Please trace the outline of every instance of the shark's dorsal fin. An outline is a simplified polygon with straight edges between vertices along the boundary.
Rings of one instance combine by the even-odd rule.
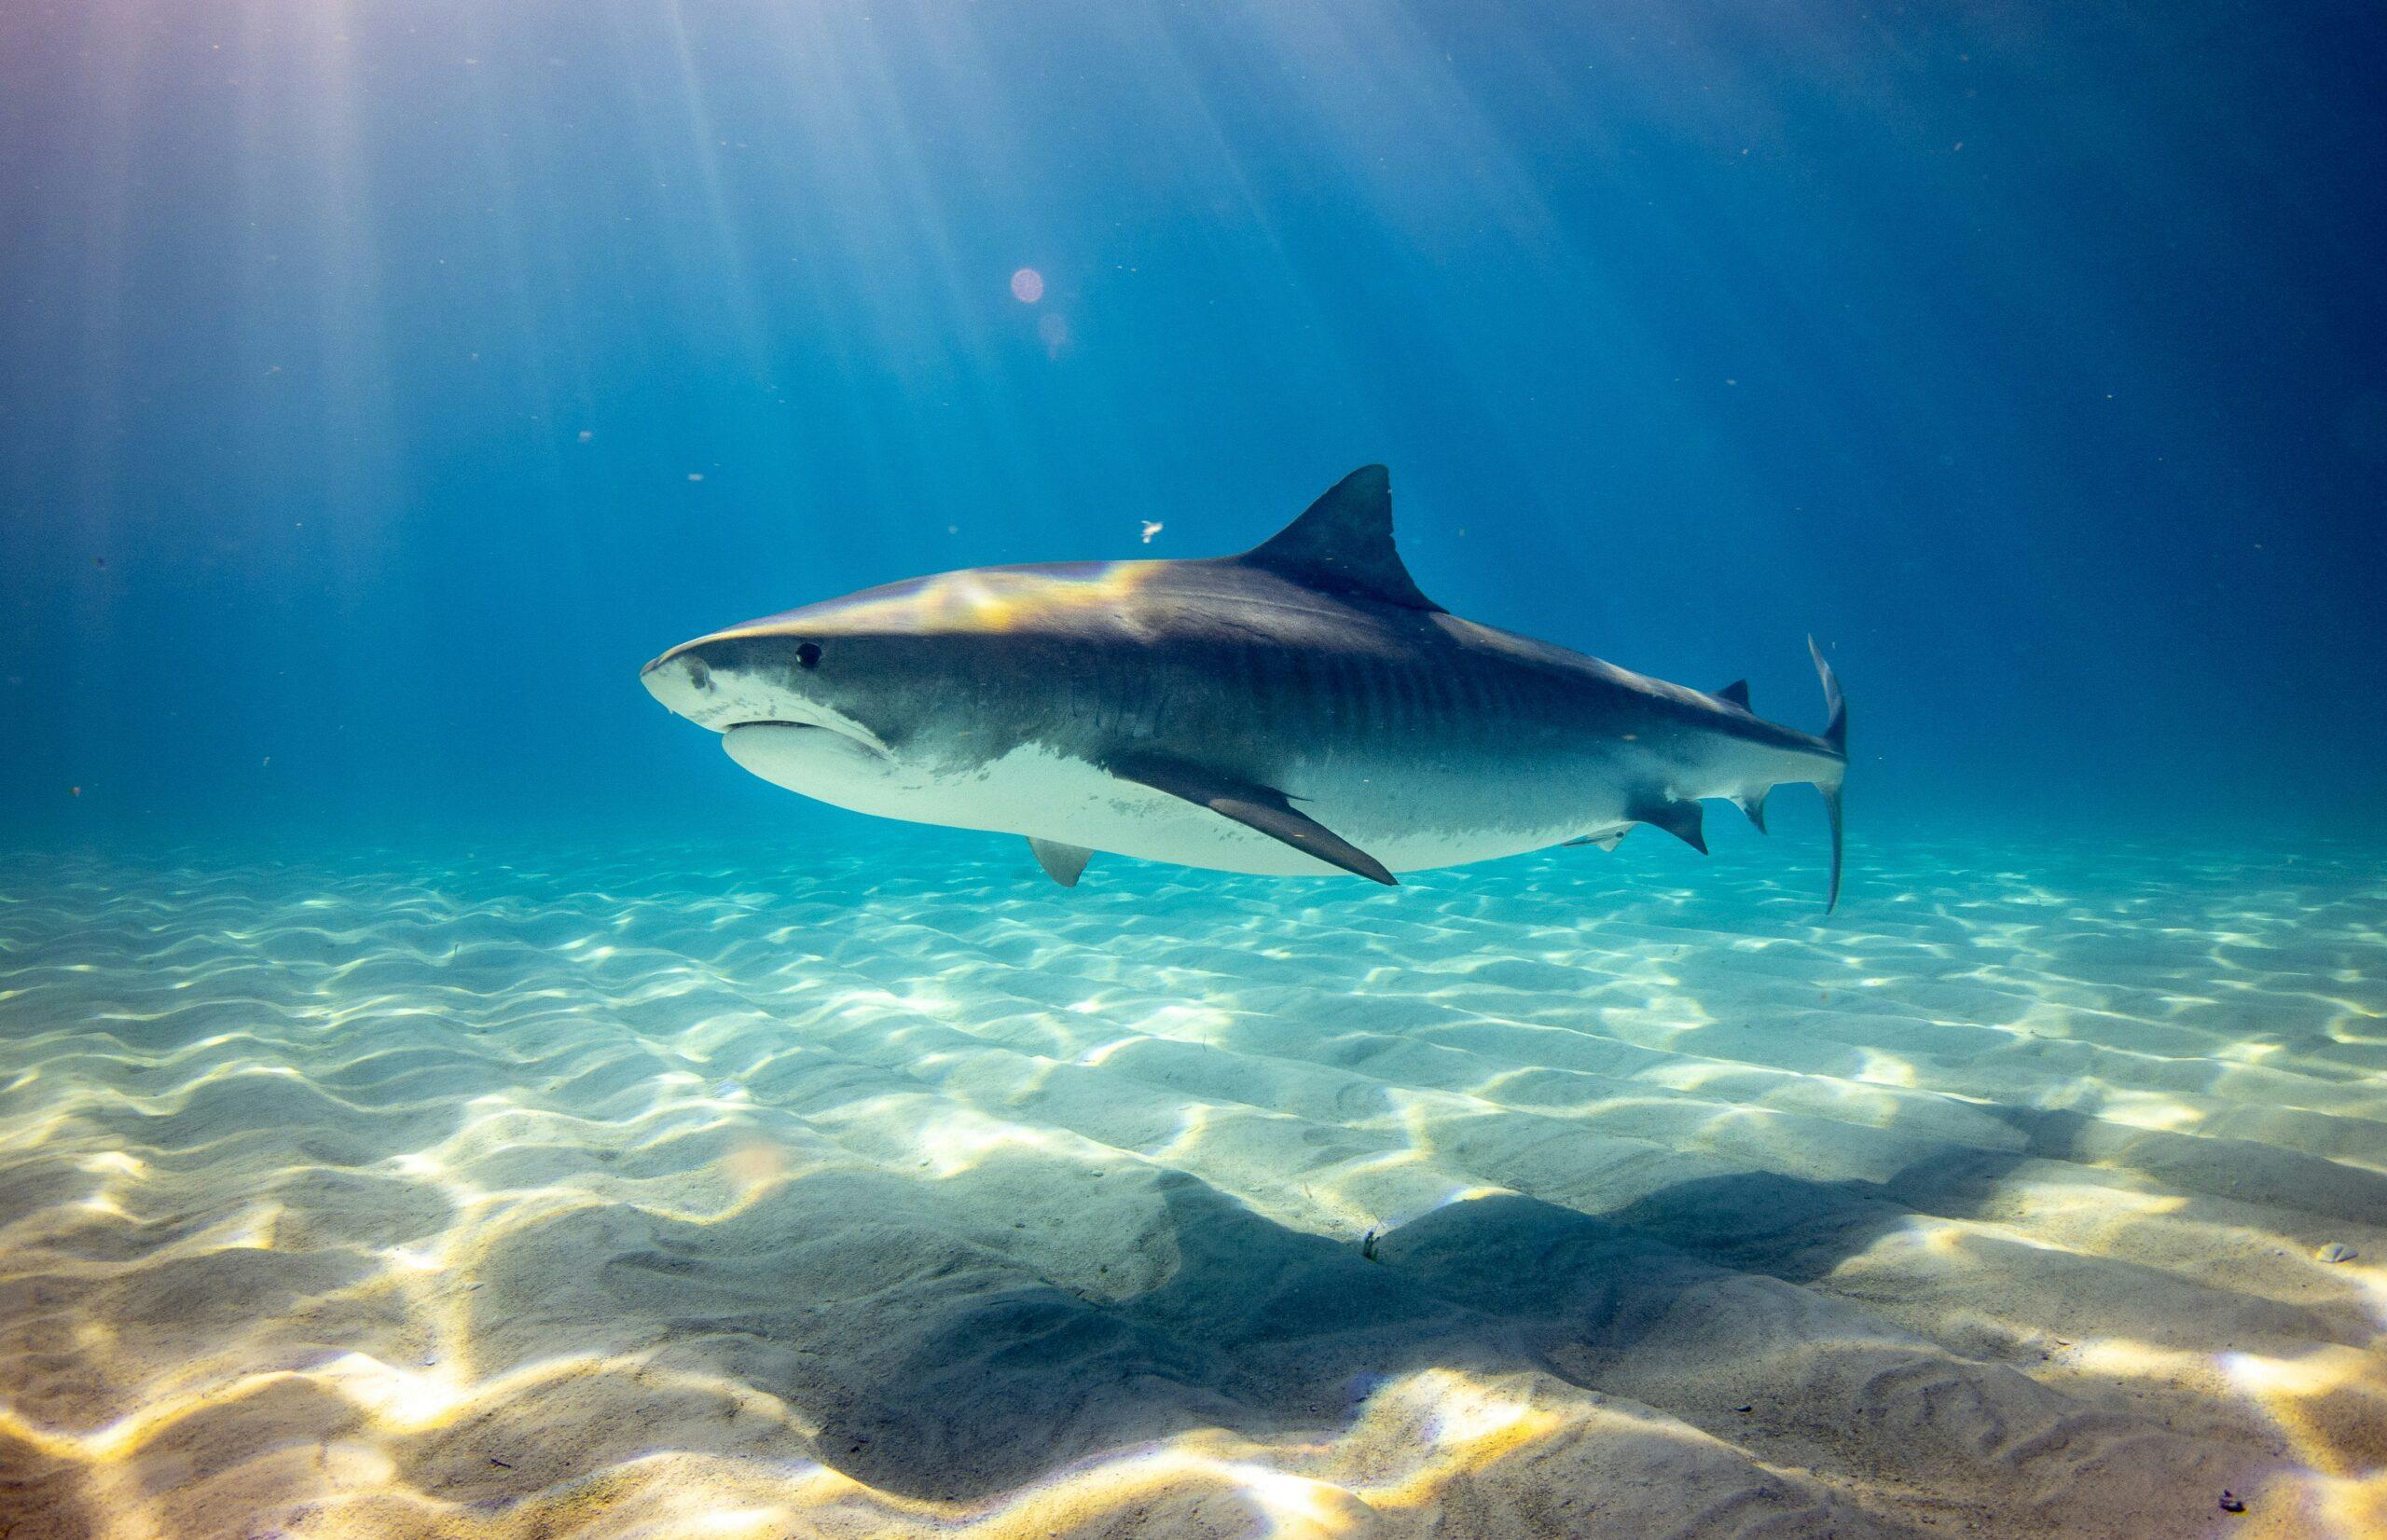
[[[1748,681],[1745,679],[1733,681],[1712,693],[1714,696],[1745,710],[1751,709],[1751,701]]]
[[[1349,474],[1276,536],[1235,559],[1329,593],[1428,612],[1442,609],[1422,594],[1402,563],[1394,543],[1387,470],[1382,465],[1368,465]]]

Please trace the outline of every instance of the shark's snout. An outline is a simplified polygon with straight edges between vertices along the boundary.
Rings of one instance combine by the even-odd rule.
[[[646,664],[641,672],[641,680],[651,694],[673,713],[696,719],[713,694],[714,686],[710,667],[698,653],[683,649],[676,649]]]

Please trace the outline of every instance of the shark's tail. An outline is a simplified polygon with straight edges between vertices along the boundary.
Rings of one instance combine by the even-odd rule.
[[[1808,645],[1823,683],[1828,721],[1821,736],[1842,757],[1841,774],[1828,783],[1819,780],[1815,784],[1826,804],[1830,839],[1830,858],[1827,914],[1836,906],[1842,874],[1842,779],[1845,771],[1846,708],[1837,677],[1811,635]]]

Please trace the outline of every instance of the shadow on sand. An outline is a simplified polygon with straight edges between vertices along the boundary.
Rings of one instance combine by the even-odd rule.
[[[1730,1284],[1765,1296],[1735,1327],[1754,1351],[1785,1321],[1812,1333],[1819,1301],[1795,1288],[1909,1216],[1874,1183],[1819,1184],[1760,1174],[1681,1183],[1607,1220],[1513,1194],[1449,1203],[1381,1238],[1372,1260],[1359,1246],[1285,1228],[1182,1172],[1111,1173],[1102,1198],[1123,1215],[1111,1259],[1040,1256],[1056,1180],[1092,1186],[1053,1163],[1014,1158],[935,1183],[934,1209],[980,1216],[979,1233],[958,1235],[922,1212],[923,1185],[866,1174],[821,1174],[789,1185],[730,1226],[658,1226],[647,1245],[621,1249],[572,1288],[569,1330],[577,1341],[639,1340],[663,1321],[659,1361],[771,1391],[818,1424],[814,1455],[856,1478],[907,1496],[968,1500],[1012,1489],[1071,1459],[1209,1425],[1258,1437],[1343,1426],[1366,1393],[1385,1378],[1432,1366],[1488,1375],[1535,1369],[1588,1388],[1633,1391],[1603,1382],[1689,1294]],[[524,1250],[489,1259],[490,1302],[478,1332],[492,1355],[519,1362],[561,1345],[552,1245],[586,1254],[566,1220],[523,1236]],[[1710,1408],[1670,1406],[1675,1415],[1725,1424],[1758,1391],[1723,1384]],[[545,1324],[493,1313],[544,1280]],[[1879,1349],[1899,1339],[1849,1309],[1848,1341]],[[1151,1286],[1108,1291],[1104,1272],[1131,1273],[1131,1249],[1150,1261]],[[1962,1182],[1994,1180],[1981,1160],[1969,1157]]]

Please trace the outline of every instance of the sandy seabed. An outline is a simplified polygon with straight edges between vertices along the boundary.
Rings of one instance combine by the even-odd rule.
[[[673,848],[342,859],[11,859],[0,868],[0,1536],[7,1540],[504,1540],[921,1535],[2317,1536],[2387,1534],[2387,861],[2352,847],[2267,857],[1916,845],[1858,849],[1849,903],[1825,922],[1812,850],[1747,843],[1704,865],[1649,840],[1415,878],[1405,887],[1220,877],[1101,859],[1073,893],[1045,886],[1019,846],[856,829],[843,849],[756,857]]]

